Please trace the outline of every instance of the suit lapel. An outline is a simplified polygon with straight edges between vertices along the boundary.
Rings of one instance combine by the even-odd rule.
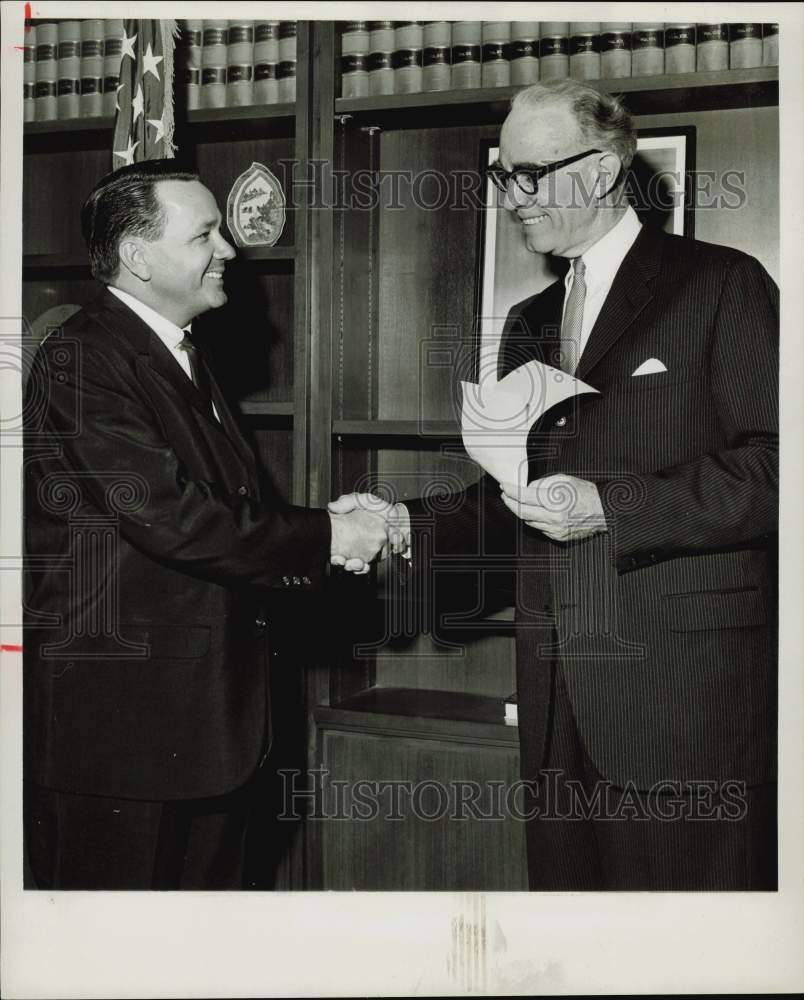
[[[96,319],[114,336],[124,339],[136,352],[141,360],[162,378],[169,382],[173,389],[209,421],[218,423],[208,411],[204,398],[193,383],[186,375],[168,349],[146,323],[107,289],[93,305]]]
[[[134,349],[140,360],[170,384],[177,394],[196,410],[210,426],[227,438],[255,477],[257,473],[253,452],[243,437],[223,395],[208,365],[214,403],[220,418],[220,422],[211,414],[202,395],[180,367],[168,349],[146,323],[113,294],[107,290],[89,307],[97,319],[112,335],[123,339]]]
[[[221,422],[215,421],[216,426],[224,431],[227,437],[237,450],[240,457],[249,467],[255,477],[257,473],[253,450],[245,440],[207,360],[205,353],[202,348],[200,352],[207,369],[214,405]]]
[[[653,298],[652,283],[660,269],[663,233],[644,225],[642,230],[620,266],[583,352],[576,374],[577,378],[584,379],[615,344]]]
[[[515,369],[534,360],[551,365],[557,365],[556,352],[560,346],[560,331],[564,292],[564,280],[559,279],[522,306],[518,314],[509,320],[500,348],[498,364],[498,380]]]

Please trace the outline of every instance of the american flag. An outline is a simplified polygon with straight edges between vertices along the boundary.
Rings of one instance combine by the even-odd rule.
[[[175,150],[173,143],[173,66],[174,36],[178,34],[176,22],[172,20],[124,20],[123,54],[117,96],[117,109],[113,147],[113,169],[147,159],[172,157]]]

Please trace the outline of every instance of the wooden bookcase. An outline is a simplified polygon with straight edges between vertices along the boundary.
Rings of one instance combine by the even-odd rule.
[[[404,179],[478,169],[482,142],[497,139],[514,87],[345,100],[337,97],[339,40],[335,22],[299,22],[296,105],[189,112],[176,127],[180,151],[191,154],[222,209],[233,180],[256,159],[282,177],[291,212],[277,247],[240,252],[227,277],[230,304],[205,319],[221,379],[238,404],[272,485],[295,503],[319,507],[339,493],[372,487],[400,499],[469,484],[479,475],[460,447],[453,389],[458,368],[470,363],[478,310],[479,210],[471,205],[422,208],[427,193],[401,181],[391,202],[382,186],[390,174]],[[357,579],[334,572],[325,596],[276,614],[275,768],[324,770],[323,804],[331,803],[339,782],[511,782],[517,777],[517,732],[503,722],[502,699],[514,689],[512,609],[483,608],[448,627],[423,618],[406,599],[404,568],[394,564]],[[399,820],[326,820],[263,826],[265,861],[255,883],[283,889],[525,889],[523,835],[516,820],[424,820],[408,815]],[[744,248],[778,275],[778,74],[774,68],[717,73],[602,81],[597,85],[623,94],[640,127],[697,125],[697,170],[744,169],[748,202],[742,215],[700,212],[695,236]],[[78,230],[79,206],[96,180],[111,168],[111,119],[25,125],[24,309],[31,318],[59,302],[83,303],[94,292]]]

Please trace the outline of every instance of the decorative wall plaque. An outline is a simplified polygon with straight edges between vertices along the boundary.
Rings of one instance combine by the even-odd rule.
[[[261,164],[255,162],[238,177],[230,191],[227,201],[227,221],[229,230],[238,246],[273,246],[279,240],[286,220],[285,201],[281,185],[273,173]]]

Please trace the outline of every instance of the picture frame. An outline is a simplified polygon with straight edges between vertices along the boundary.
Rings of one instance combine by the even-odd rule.
[[[513,215],[502,208],[502,194],[485,178],[484,203],[479,234],[478,303],[478,368],[483,371],[495,365],[500,340],[507,315],[513,305],[539,292],[565,273],[566,261],[562,258],[530,252],[523,243],[520,226]],[[637,151],[625,182],[628,199],[645,225],[658,226],[668,232],[689,237],[694,237],[693,175],[695,170],[696,126],[661,127],[637,130]],[[499,144],[494,139],[481,143],[481,173],[499,157]]]

